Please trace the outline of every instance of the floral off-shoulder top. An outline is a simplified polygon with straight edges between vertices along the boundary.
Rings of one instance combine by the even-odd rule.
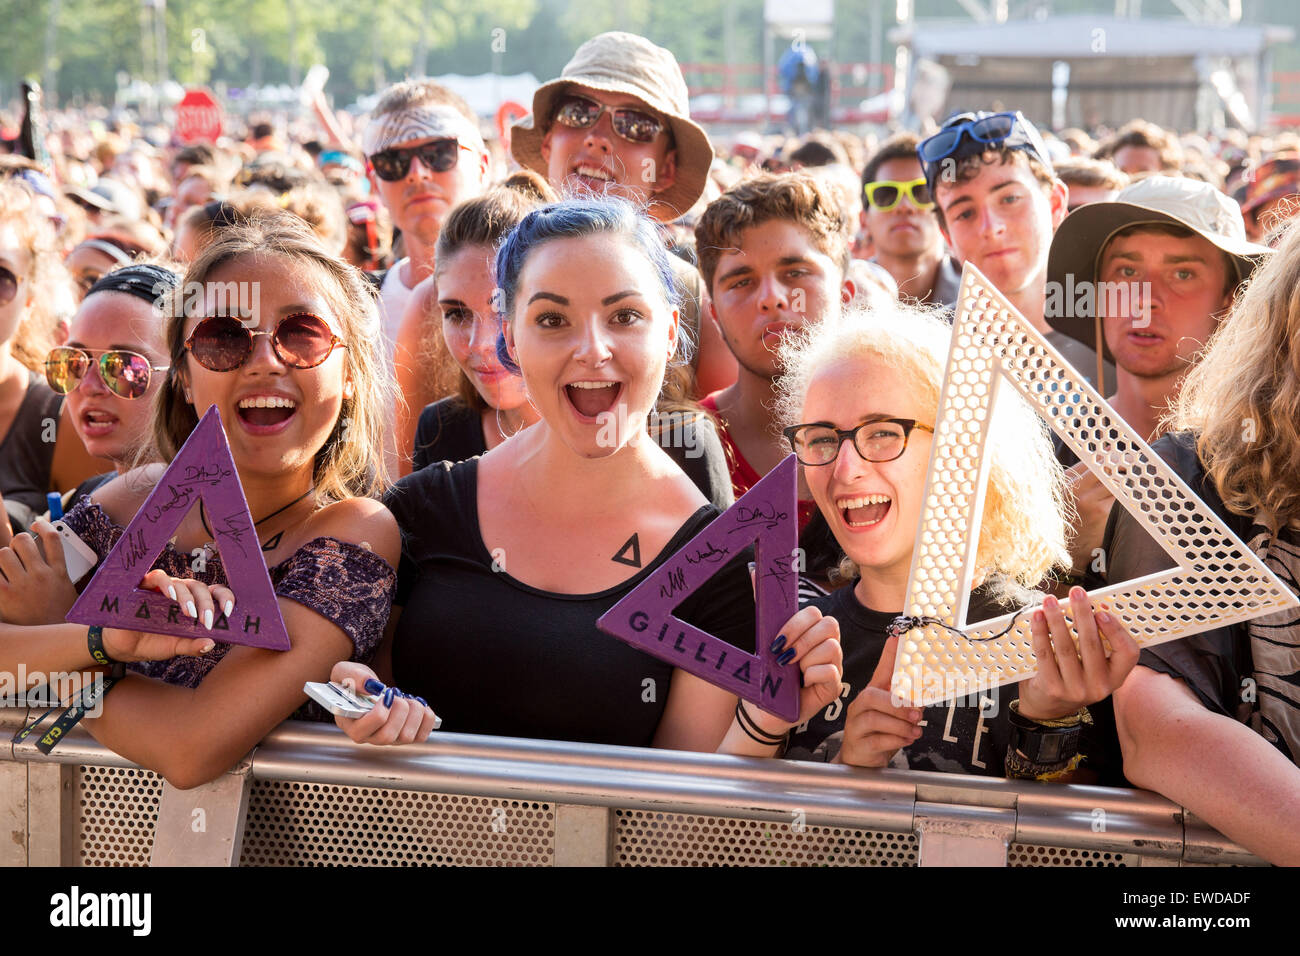
[[[382,637],[391,610],[396,583],[396,572],[386,560],[366,548],[323,535],[306,543],[287,559],[268,569],[276,595],[296,601],[338,626],[353,641],[352,661],[367,662],[373,655]],[[175,685],[196,688],[233,645],[220,642],[207,655],[129,664],[129,670]],[[84,498],[63,520],[103,560],[126,529],[113,522],[98,504]],[[174,577],[189,578],[210,585],[228,585],[220,554],[213,553],[200,573],[192,569],[190,556],[179,552],[169,543],[151,567]],[[294,716],[311,719],[332,719],[312,703]]]

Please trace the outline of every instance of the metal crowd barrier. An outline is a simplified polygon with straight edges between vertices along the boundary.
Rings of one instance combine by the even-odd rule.
[[[1262,863],[1173,803],[1144,791],[890,770],[870,771],[831,765],[459,734],[436,734],[433,742],[399,748],[357,747],[333,726],[286,721],[238,764],[215,782],[184,792],[106,749],[79,727],[47,757],[35,750],[33,737],[16,746],[9,740],[28,714],[24,708],[0,708],[0,866],[217,865],[564,865],[1107,866],[1256,865]]]

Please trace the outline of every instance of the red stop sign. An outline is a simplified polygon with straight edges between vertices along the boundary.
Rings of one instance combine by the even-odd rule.
[[[181,142],[188,143],[203,141],[215,142],[222,132],[222,112],[220,107],[212,96],[203,89],[190,89],[176,107],[176,133]]]

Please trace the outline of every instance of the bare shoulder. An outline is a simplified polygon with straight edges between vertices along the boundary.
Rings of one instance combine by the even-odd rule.
[[[124,526],[133,518],[150,494],[158,484],[166,470],[166,466],[160,463],[147,465],[121,474],[95,489],[89,496],[90,500],[99,505],[111,520]]]
[[[400,533],[396,520],[390,511],[379,501],[367,498],[352,498],[330,504],[313,518],[313,534],[337,538],[342,541],[367,547],[395,566],[400,553]]]

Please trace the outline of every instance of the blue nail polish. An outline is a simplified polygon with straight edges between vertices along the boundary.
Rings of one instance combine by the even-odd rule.
[[[396,694],[396,688],[390,687],[384,691],[382,700],[385,707],[391,707],[394,701]]]
[[[780,653],[785,646],[786,642],[786,638],[785,635],[781,635],[772,641],[770,648],[771,652],[775,654]]]
[[[791,648],[792,649],[788,649],[777,658],[777,663],[783,666],[788,664],[795,658],[795,650]]]
[[[363,686],[365,691],[370,694],[381,694],[385,689],[385,685],[381,682],[374,678],[367,678]]]
[[[413,698],[422,706],[427,707],[427,702],[421,697],[417,697]]]

